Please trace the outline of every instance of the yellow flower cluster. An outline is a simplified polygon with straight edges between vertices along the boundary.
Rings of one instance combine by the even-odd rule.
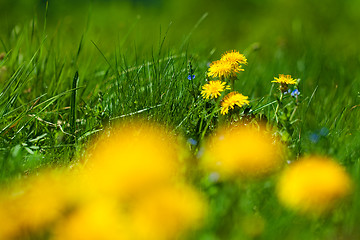
[[[233,50],[223,54],[220,60],[215,61],[211,63],[208,72],[208,76],[213,77],[218,77],[221,79],[214,81],[210,81],[202,87],[201,95],[206,99],[212,98],[211,99],[220,97],[222,92],[226,90],[230,90],[230,87],[226,83],[221,81],[229,77],[230,77],[233,82],[235,74],[245,70],[241,68],[243,63],[247,65],[247,60],[245,56],[237,51]],[[222,100],[221,109],[221,114],[225,115],[229,112],[229,108],[234,109],[235,105],[241,107],[245,105],[249,104],[248,97],[245,96],[236,92],[231,92]]]
[[[208,139],[205,145],[205,150],[202,159],[203,166],[211,172],[217,172],[222,178],[247,178],[260,177],[272,172],[279,168],[282,163],[282,145],[278,142],[274,142],[274,140],[270,134],[257,128],[248,126],[237,126],[229,129],[220,129],[212,136]]]
[[[347,196],[351,192],[352,184],[349,177],[343,168],[331,159],[324,157],[310,156],[312,157],[306,157],[291,164],[282,174],[278,183],[277,191],[280,201],[287,207],[304,214],[308,214],[316,216],[325,213],[333,208],[337,202]]]
[[[16,184],[9,191],[5,191],[0,194],[0,239],[26,239],[44,234],[50,234],[50,238],[55,240],[130,239],[176,239],[187,230],[199,226],[206,211],[205,201],[193,187],[186,183],[182,176],[179,153],[182,149],[173,138],[162,129],[157,126],[143,123],[128,124],[121,128],[111,132],[110,136],[104,135],[95,143],[86,156],[86,161],[75,171],[68,171],[43,173]]]

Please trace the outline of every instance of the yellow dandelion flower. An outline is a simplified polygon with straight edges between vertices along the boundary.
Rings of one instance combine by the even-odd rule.
[[[227,84],[226,86],[226,82],[222,82],[219,80],[215,81],[211,81],[203,86],[202,89],[203,89],[201,93],[203,97],[203,98],[207,99],[212,98],[216,98],[220,96],[222,91],[230,89],[230,88]]]
[[[228,113],[229,109],[234,109],[235,104],[236,105],[240,107],[245,106],[243,105],[248,105],[249,103],[248,97],[236,92],[232,92],[227,95],[226,95],[222,101],[221,106],[221,114],[225,115],[226,114]]]
[[[211,137],[206,141],[204,153],[202,160],[203,165],[208,171],[218,173],[221,177],[226,178],[261,177],[277,169],[282,164],[282,145],[279,143],[274,143],[274,140],[270,134],[256,128],[248,126],[237,126],[230,129],[220,129]]]
[[[351,180],[343,168],[331,159],[323,157],[310,156],[312,157],[307,157],[291,164],[288,169],[285,170],[281,176],[277,188],[277,194],[281,202],[287,207],[304,214],[309,214],[318,215],[326,212],[332,209],[336,203],[351,192]]]
[[[209,77],[214,77],[225,78],[229,76],[232,76],[241,71],[245,71],[239,65],[235,66],[231,63],[232,62],[219,60],[211,63],[208,74]]]
[[[296,79],[294,79],[289,75],[279,74],[279,77],[278,78],[274,77],[274,80],[271,82],[274,82],[282,84],[296,84]]]
[[[179,175],[178,161],[179,157],[177,150],[178,146],[175,141],[164,130],[152,125],[138,122],[139,123],[127,124],[112,132],[110,137],[105,136],[105,138],[99,141],[91,152],[85,175],[88,179],[86,180],[90,186],[106,194],[114,194],[120,197],[126,197],[146,191],[156,186],[171,182]]]
[[[241,55],[238,51],[232,50],[233,51],[229,51],[222,55],[221,59],[219,60],[223,61],[227,61],[233,64],[243,64],[247,65],[247,61],[246,57],[242,54]]]

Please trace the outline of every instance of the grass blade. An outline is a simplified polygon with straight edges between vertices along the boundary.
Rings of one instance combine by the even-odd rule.
[[[75,137],[76,124],[76,93],[77,85],[79,78],[78,72],[77,70],[73,79],[72,88],[73,90],[71,96],[71,107],[70,122],[71,132]],[[75,139],[77,138],[73,138]]]

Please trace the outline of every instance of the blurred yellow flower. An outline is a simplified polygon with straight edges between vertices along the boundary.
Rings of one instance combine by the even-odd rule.
[[[202,161],[204,166],[209,172],[218,172],[222,178],[234,178],[261,177],[279,168],[282,163],[282,146],[274,140],[270,134],[254,127],[246,126],[237,126],[229,129],[220,129],[211,137],[206,142]]]
[[[274,80],[272,82],[283,84],[296,84],[296,79],[294,79],[289,75],[279,74],[279,77],[278,78],[274,77]]]
[[[241,94],[237,92],[232,92],[227,95],[224,98],[221,103],[221,114],[225,115],[226,114],[228,113],[229,109],[234,109],[235,104],[236,105],[240,107],[245,106],[243,105],[248,105],[249,103],[248,97]]]
[[[343,168],[331,159],[324,157],[310,156],[312,157],[306,157],[298,161],[291,164],[282,174],[278,183],[277,192],[279,199],[285,206],[301,213],[318,215],[328,211],[334,207],[336,202],[342,199],[351,192],[351,180]]]
[[[68,204],[66,190],[67,180],[57,173],[51,172],[47,173],[43,172],[40,176],[36,176],[29,178],[26,182],[20,183],[16,186],[5,196],[0,198],[0,220],[8,218],[7,220],[3,222],[5,227],[0,229],[0,239],[16,237],[23,237],[31,233],[42,231],[42,229],[53,223],[56,219],[62,215]],[[1,238],[6,235],[8,237]]]
[[[99,199],[101,200],[90,201],[86,203],[78,209],[73,212],[56,226],[53,234],[55,240],[98,240],[131,239],[128,234],[127,221],[122,215],[119,207],[118,207],[116,202],[111,199]]]
[[[183,154],[182,149],[173,138],[163,128],[143,122],[127,123],[110,133],[104,134],[87,155],[83,168],[74,169],[70,172],[66,171],[56,172],[42,172],[37,176],[29,177],[19,182],[7,191],[0,191],[0,239],[35,239],[37,235],[47,234],[49,238],[57,240],[134,239],[138,240],[147,239],[161,240],[174,239],[183,234],[186,230],[198,227],[205,213],[205,201],[194,189],[184,183],[179,157]]]
[[[229,51],[222,55],[221,59],[219,60],[223,61],[227,61],[233,64],[237,64],[239,65],[243,64],[247,65],[247,61],[246,57],[242,54],[241,55],[238,51],[232,50],[233,51]]]
[[[9,199],[7,199],[3,196],[1,196],[0,205],[0,220],[1,224],[0,231],[0,239],[13,239],[18,238],[22,235],[20,231],[22,226],[21,225],[21,221],[18,221],[16,214],[17,213],[16,206],[14,206],[14,202]]]
[[[208,76],[211,77],[218,77],[221,79],[231,76],[235,75],[235,74],[245,70],[240,67],[242,66],[232,64],[231,62],[227,61],[218,60],[211,63],[208,72]]]
[[[130,214],[134,232],[135,239],[144,240],[156,240],[175,239],[185,231],[185,230],[197,228],[201,223],[201,221],[204,217],[206,209],[205,202],[196,191],[189,187],[183,186],[173,186],[170,188],[162,188],[152,192],[139,199],[139,201],[134,203],[134,210]]]
[[[215,81],[211,81],[203,86],[202,89],[203,89],[201,93],[203,97],[203,98],[208,99],[211,97],[212,98],[216,98],[220,96],[222,91],[223,91],[226,89],[230,89],[230,88],[227,84],[226,86],[226,82],[222,82],[219,80]]]
[[[95,147],[92,151],[87,166],[88,168],[85,175],[90,186],[106,194],[114,194],[120,197],[127,197],[141,193],[159,185],[172,183],[179,174],[179,163],[177,150],[178,146],[175,142],[164,130],[146,123],[136,123],[132,124],[127,124],[111,133],[111,137],[106,137],[97,143]]]

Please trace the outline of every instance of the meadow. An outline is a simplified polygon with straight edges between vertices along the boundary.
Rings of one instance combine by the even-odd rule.
[[[208,2],[203,0],[165,1],[57,1],[0,1],[0,103],[0,239],[313,239],[359,239],[360,126],[360,85],[359,52],[360,4],[356,1],[314,1],[254,0]]]

